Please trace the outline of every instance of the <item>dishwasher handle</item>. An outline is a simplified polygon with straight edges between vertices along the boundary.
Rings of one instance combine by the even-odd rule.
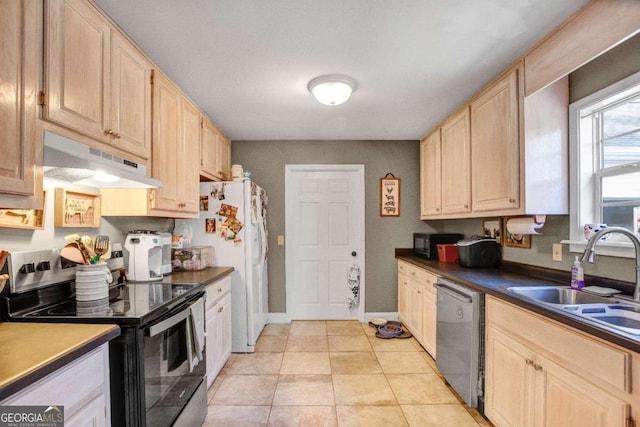
[[[471,303],[473,299],[469,296],[464,294],[453,288],[442,283],[437,283],[433,285],[438,291],[438,292],[442,292],[447,295],[461,302],[466,303]]]

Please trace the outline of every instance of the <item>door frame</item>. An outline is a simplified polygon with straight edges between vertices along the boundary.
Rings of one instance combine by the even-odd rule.
[[[365,195],[364,164],[287,164],[285,167],[285,237],[294,234],[292,219],[292,206],[291,199],[293,194],[293,190],[291,185],[293,174],[305,172],[357,172],[358,193],[359,207],[359,212],[355,214],[360,216],[360,228],[359,232],[360,238],[358,244],[360,248],[359,264],[360,268],[360,292],[359,296],[360,300],[357,317],[360,322],[365,322],[365,260],[366,256],[365,249]],[[291,322],[292,318],[292,313],[290,304],[293,300],[293,289],[289,284],[294,276],[292,258],[294,248],[289,245],[285,243],[285,278],[286,318],[287,322]]]

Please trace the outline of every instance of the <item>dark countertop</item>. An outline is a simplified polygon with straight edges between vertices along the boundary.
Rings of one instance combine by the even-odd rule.
[[[189,284],[198,283],[205,286],[232,273],[235,269],[232,267],[209,267],[205,269],[197,271],[190,271],[172,272],[172,274],[165,276],[161,281],[145,282],[140,282],[138,283],[150,284],[148,283],[159,284],[163,283],[174,284]],[[132,281],[130,283],[137,283]]]
[[[232,273],[235,269],[232,267],[210,267],[203,270],[197,271],[174,272],[170,275],[166,276],[160,283],[182,284],[187,283],[199,283],[205,286]]]
[[[410,251],[396,250],[396,258],[410,263],[430,271],[445,278],[496,297],[589,334],[638,353],[640,353],[640,336],[635,336],[621,332],[613,332],[583,317],[571,313],[561,308],[556,308],[551,306],[502,289],[511,286],[519,286],[568,285],[568,281],[562,282],[491,268],[465,268],[456,263],[443,263],[436,260],[430,260],[414,256]]]
[[[67,324],[5,322],[0,324],[0,392],[0,401],[23,389],[85,354],[116,337],[120,335],[120,328],[116,325],[90,324]]]

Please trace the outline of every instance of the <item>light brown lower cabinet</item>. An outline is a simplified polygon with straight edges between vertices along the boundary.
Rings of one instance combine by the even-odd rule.
[[[435,358],[436,354],[436,294],[433,286],[438,276],[426,270],[406,262],[398,260],[398,313],[399,319],[425,349]]]
[[[486,302],[486,345],[485,414],[495,426],[563,426],[625,427],[632,416],[632,405],[639,406],[638,390],[632,391],[631,364],[636,358],[632,352],[619,348],[495,298],[487,295]]]

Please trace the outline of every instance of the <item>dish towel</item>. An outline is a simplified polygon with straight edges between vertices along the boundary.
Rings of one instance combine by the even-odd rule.
[[[203,360],[203,351],[205,343],[205,334],[204,330],[205,326],[204,311],[204,298],[200,298],[190,306],[190,315],[187,322],[187,336],[188,346],[187,346],[190,371],[191,373],[199,362]]]

